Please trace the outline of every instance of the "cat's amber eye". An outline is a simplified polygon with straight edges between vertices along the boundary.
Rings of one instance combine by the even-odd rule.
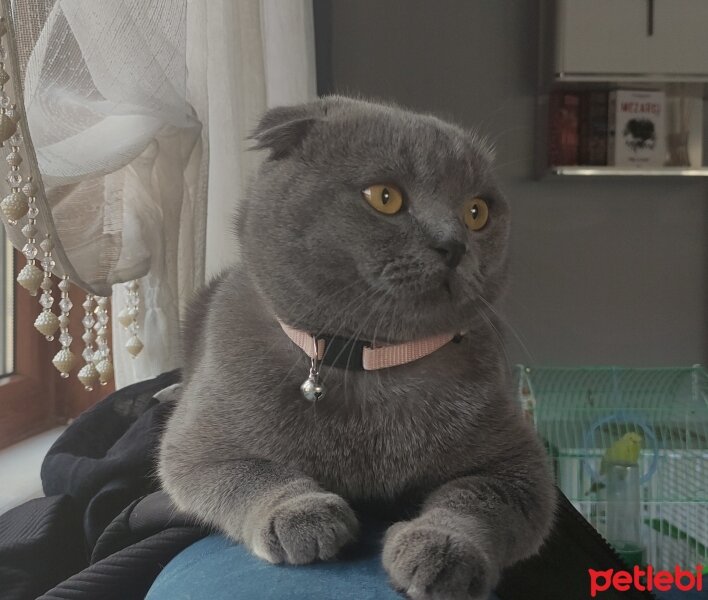
[[[393,184],[377,184],[366,188],[362,192],[364,199],[376,210],[384,214],[391,215],[398,213],[401,209],[403,205],[403,196],[401,190]]]
[[[463,206],[463,216],[465,224],[470,230],[475,231],[481,230],[487,223],[489,219],[489,208],[486,202],[480,198],[466,199]]]

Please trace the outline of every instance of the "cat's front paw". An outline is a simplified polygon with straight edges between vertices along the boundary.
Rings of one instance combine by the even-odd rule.
[[[390,527],[385,537],[383,552],[383,563],[394,586],[414,600],[486,600],[495,579],[488,557],[468,535],[418,520],[398,523]]]
[[[254,554],[272,563],[307,564],[319,559],[326,560],[334,557],[341,547],[357,538],[359,527],[358,521],[353,511],[344,499],[333,493],[311,492],[297,495],[282,501],[274,506],[265,516],[249,544]]]

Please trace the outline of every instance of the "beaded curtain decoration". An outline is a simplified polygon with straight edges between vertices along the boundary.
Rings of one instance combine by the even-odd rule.
[[[41,291],[39,302],[41,309],[34,323],[35,328],[50,342],[57,336],[61,347],[52,361],[62,377],[66,379],[79,363],[78,355],[71,349],[74,339],[69,330],[70,320],[69,316],[73,306],[69,293],[71,283],[84,287],[60,247],[55,242],[57,235],[50,211],[44,198],[44,190],[26,122],[22,119],[23,103],[15,40],[9,16],[9,3],[5,0],[0,3],[0,144],[10,171],[5,179],[8,188],[0,202],[0,215],[10,235],[13,229],[19,229],[25,241],[20,250],[28,260],[17,276],[17,282],[34,297]],[[81,353],[83,364],[76,375],[88,391],[98,384],[105,385],[113,378],[113,368],[108,341],[109,311],[109,298],[95,295],[89,291],[82,305],[84,316],[82,320],[84,349]],[[138,335],[139,287],[138,281],[131,281],[126,284],[128,292],[128,304],[120,313],[118,321],[132,333],[125,348],[135,358],[144,346]],[[58,278],[59,300],[57,304],[58,314],[53,311],[55,300],[53,290],[54,276]],[[12,239],[18,236],[8,235]]]

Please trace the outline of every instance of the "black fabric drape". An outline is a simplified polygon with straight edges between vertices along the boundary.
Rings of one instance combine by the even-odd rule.
[[[42,465],[41,474],[45,497],[32,500],[0,516],[0,600],[61,599],[91,600],[106,599],[125,600],[142,599],[160,570],[179,551],[204,535],[204,531],[182,520],[158,485],[155,475],[155,458],[161,430],[171,409],[171,404],[158,402],[154,397],[157,392],[179,381],[179,371],[174,371],[117,391],[77,418],[51,447]]]
[[[102,531],[132,500],[156,490],[158,486],[154,474],[155,456],[160,433],[172,408],[170,403],[160,403],[153,397],[157,392],[179,381],[179,372],[175,371],[119,390],[78,417],[50,449],[42,465],[41,475],[44,492],[48,496],[65,494],[73,498],[83,510],[83,525],[87,554],[91,551]]]

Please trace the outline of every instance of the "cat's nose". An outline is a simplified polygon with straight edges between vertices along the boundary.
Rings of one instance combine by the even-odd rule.
[[[446,265],[450,268],[455,268],[460,262],[466,251],[466,245],[460,242],[452,240],[447,241],[437,242],[431,247],[441,255]]]

